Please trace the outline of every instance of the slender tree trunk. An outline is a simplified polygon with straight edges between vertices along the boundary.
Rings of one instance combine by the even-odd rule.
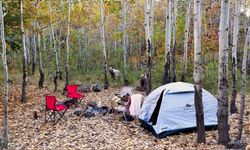
[[[51,4],[50,0],[48,2],[50,21],[50,27],[51,33],[50,33],[52,37],[53,43],[53,50],[55,54],[56,68],[56,74],[54,78],[54,86],[55,84],[54,92],[58,91],[57,90],[57,81],[59,77],[60,72],[59,67],[58,54],[56,46],[56,42],[55,38],[54,31],[52,23],[51,10],[52,12],[51,8]]]
[[[37,35],[37,49],[39,53],[39,58],[38,56],[39,60],[39,69],[40,77],[39,81],[38,85],[39,83],[39,88],[42,89],[43,88],[44,78],[44,73],[42,59],[42,55],[41,44],[41,40],[40,39],[41,37],[39,32]],[[43,43],[44,43],[45,46],[45,39]]]
[[[195,96],[194,100],[196,113],[197,135],[197,142],[200,143],[205,143],[205,135],[204,116],[203,110],[202,95],[202,83],[201,79],[202,73],[202,69],[201,50],[201,1],[199,0],[195,0],[194,3],[194,78],[195,86],[194,84],[195,92]]]
[[[82,73],[82,66],[83,68],[82,63],[82,36],[81,32],[82,34],[82,29],[79,29],[78,38],[78,44],[79,48],[78,53],[78,63],[77,68],[80,73]]]
[[[36,67],[36,63],[37,51],[36,38],[37,38],[35,33],[33,33],[32,38],[32,57],[33,55],[32,60],[32,75],[36,74],[35,73]],[[35,28],[36,23],[33,23],[33,27]]]
[[[235,0],[235,9],[234,20],[233,37],[232,54],[232,94],[230,107],[230,111],[232,114],[237,112],[237,108],[235,102],[236,102],[237,90],[236,88],[237,84],[237,80],[236,82],[237,76],[237,46],[238,40],[239,28],[239,24],[240,6],[240,0]]]
[[[169,83],[170,83],[170,68],[171,62],[170,64],[171,50],[171,30],[172,28],[171,13],[172,15],[171,11],[172,1],[170,0],[167,1],[166,16],[166,27],[165,31],[166,29],[165,38],[165,63],[164,70],[165,68],[163,80],[164,84]]]
[[[221,14],[220,19],[219,40],[219,73],[218,94],[218,109],[217,113],[218,121],[218,143],[226,145],[230,140],[229,134],[228,113],[228,62],[228,52],[229,48],[228,44],[229,16],[229,1],[227,0],[222,0],[221,3]]]
[[[152,8],[152,4],[151,0],[146,0],[145,3],[145,23],[146,39],[146,50],[148,58],[147,67],[147,86],[146,93],[147,95],[151,92],[152,88],[151,78],[152,62],[151,55],[152,57],[152,43],[151,45],[152,41],[152,31],[151,31],[153,23],[151,18],[152,18],[151,14]]]
[[[62,80],[63,79],[62,75],[61,66],[62,65],[61,60],[62,62],[61,57],[61,46],[64,41],[61,41],[62,27],[61,25],[58,36],[58,61],[59,67],[58,65],[59,69],[59,79]]]
[[[69,38],[70,30],[69,32],[70,28],[70,9],[71,5],[70,4],[70,0],[68,0],[68,12],[67,17],[68,15],[67,22],[67,27],[66,42],[66,61],[65,68],[66,76],[65,85],[64,92],[66,92],[66,86],[69,85]]]
[[[26,46],[27,55],[26,53],[27,57],[27,63],[29,67],[30,63],[30,51],[31,47],[29,35],[27,32],[25,35],[26,40],[25,38]]]
[[[103,11],[103,2],[104,1],[100,0],[100,11],[101,27],[101,33],[102,43],[102,47],[104,55],[104,89],[108,89],[109,85],[108,79],[107,76],[107,57],[106,53],[105,38],[104,24]]]
[[[237,137],[236,139],[240,141],[242,136],[243,125],[243,121],[245,105],[246,86],[246,72],[247,68],[246,64],[247,58],[247,53],[250,48],[250,27],[247,28],[247,33],[245,45],[243,54],[242,67],[242,89],[240,105],[240,118],[238,124],[238,132]]]
[[[127,11],[127,0],[123,0],[122,18],[122,25],[123,41],[122,49],[123,51],[123,77],[124,85],[128,84],[127,83],[126,74],[126,62],[127,48],[126,43],[127,45],[126,39],[127,35],[126,33],[127,19],[127,15],[126,17]]]
[[[20,17],[21,23],[20,25],[22,37],[22,42],[23,58],[23,76],[22,89],[21,102],[27,102],[26,92],[27,80],[28,69],[27,68],[27,55],[25,43],[25,35],[23,21],[23,4],[22,0],[20,0]]]
[[[172,26],[173,36],[172,40],[173,38],[173,42],[172,53],[171,51],[172,57],[170,58],[171,60],[171,66],[170,64],[171,70],[171,82],[176,82],[176,22],[177,6],[177,1],[175,0],[173,0],[172,5]]]
[[[141,41],[139,37],[138,38],[138,51],[137,49],[138,57],[138,63],[137,61],[138,65],[138,68],[140,71],[141,67]]]
[[[151,22],[150,28],[151,42],[151,46],[152,50],[151,48],[152,54],[153,52],[156,56],[154,45],[154,0],[150,0],[151,11],[150,12],[150,24]]]
[[[182,73],[181,76],[181,80],[183,83],[186,79],[187,70],[187,66],[188,50],[188,46],[189,32],[189,28],[190,18],[191,10],[192,4],[191,6],[192,0],[189,0],[188,5],[188,7],[186,13],[185,31],[184,47],[183,63]]]
[[[0,20],[1,28],[1,37],[2,49],[2,53],[3,71],[4,80],[3,89],[3,140],[1,144],[2,144],[2,148],[8,149],[8,130],[9,132],[8,125],[8,98],[9,94],[8,93],[8,67],[7,63],[6,46],[5,38],[4,27],[4,19],[3,15],[2,0],[0,0],[0,16],[1,22]]]

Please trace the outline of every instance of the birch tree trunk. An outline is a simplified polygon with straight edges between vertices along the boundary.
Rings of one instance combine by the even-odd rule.
[[[202,83],[201,79],[202,73],[202,69],[201,50],[201,1],[199,0],[195,0],[194,3],[194,80],[195,96],[194,100],[196,113],[196,117],[197,133],[197,142],[200,143],[205,143],[205,135],[204,116],[203,110],[202,95]]]
[[[230,107],[230,111],[232,114],[237,112],[237,108],[235,102],[236,102],[237,90],[236,88],[237,84],[237,80],[236,82],[237,76],[237,46],[238,40],[239,28],[239,24],[240,6],[240,0],[235,0],[235,8],[234,21],[233,36],[232,53],[232,94]]]
[[[27,55],[26,53],[27,57],[27,63],[29,67],[30,61],[30,51],[31,47],[29,35],[27,32],[25,35],[26,40],[25,38],[26,46]]]
[[[51,11],[52,12],[51,8],[51,4],[50,0],[48,2],[49,11],[50,23],[50,27],[51,33],[50,33],[52,37],[53,43],[53,50],[55,54],[56,68],[56,74],[54,78],[54,86],[55,84],[54,92],[58,91],[57,90],[57,82],[60,72],[59,67],[58,54],[56,46],[56,42],[55,38],[54,31],[52,23]]]
[[[187,66],[188,51],[188,47],[189,31],[190,18],[191,12],[191,6],[192,0],[189,0],[188,5],[188,7],[186,13],[185,29],[184,47],[183,63],[183,65],[181,77],[181,81],[184,82],[186,80]]]
[[[219,72],[218,93],[218,109],[217,113],[218,121],[218,143],[226,145],[230,140],[229,134],[228,113],[228,62],[228,52],[229,48],[228,44],[229,16],[229,1],[227,0],[222,0],[221,3],[220,25],[219,30]]]
[[[243,121],[245,105],[246,86],[246,75],[247,65],[246,67],[247,60],[247,56],[248,52],[250,49],[250,27],[248,27],[247,30],[247,34],[245,44],[243,55],[242,66],[242,89],[240,105],[240,118],[238,124],[238,131],[237,138],[235,138],[239,141],[241,140],[243,127]]]
[[[66,42],[66,59],[65,70],[66,74],[65,85],[64,91],[66,91],[66,86],[69,85],[69,38],[70,30],[69,32],[70,28],[70,9],[71,5],[70,4],[70,0],[68,0],[68,7],[67,22],[67,27]]]
[[[39,69],[40,77],[39,82],[38,84],[40,89],[44,88],[43,87],[44,79],[44,74],[42,57],[41,42],[41,36],[39,32],[37,35],[37,48],[39,55],[38,59],[39,57]],[[43,43],[44,43],[45,46],[45,39]]]
[[[24,30],[23,17],[23,2],[24,1],[20,0],[20,17],[21,23],[20,25],[22,37],[22,42],[23,58],[23,76],[22,89],[21,102],[27,102],[26,92],[27,80],[28,69],[26,68],[28,68],[27,65],[27,55],[25,43],[25,34]]]
[[[104,24],[103,11],[103,2],[104,1],[100,0],[100,11],[101,27],[101,32],[102,46],[104,57],[104,89],[108,89],[109,85],[109,84],[107,76],[107,57],[106,53],[105,38]]]
[[[78,63],[77,68],[80,73],[82,73],[83,70],[82,69],[83,65],[82,67],[82,40],[85,40],[83,39],[82,38],[82,34],[80,33],[84,32],[82,30],[84,29],[79,29],[78,36],[78,44],[79,48],[78,53]]]
[[[165,36],[165,64],[164,68],[165,70],[163,80],[164,84],[169,83],[170,83],[170,66],[171,62],[170,64],[171,50],[171,30],[172,28],[171,13],[172,15],[171,10],[172,2],[171,0],[167,0],[166,17],[166,24],[165,33],[166,31]]]
[[[8,149],[8,130],[9,132],[8,125],[8,91],[8,67],[7,63],[6,48],[5,36],[4,29],[4,19],[3,15],[2,0],[0,0],[0,12],[1,34],[2,52],[3,71],[4,80],[3,87],[3,140],[1,144],[2,144],[2,148]]]
[[[32,38],[32,75],[36,74],[35,73],[36,68],[36,64],[37,50],[36,39],[36,35],[37,34],[33,33]],[[37,23],[33,23],[33,27],[35,28],[36,24]]]
[[[151,48],[152,54],[153,52],[156,56],[156,53],[154,47],[154,0],[150,0],[151,11],[150,12],[150,20],[151,24],[150,28],[151,42],[151,46],[152,50]]]
[[[128,81],[127,82],[126,75],[126,62],[127,48],[126,43],[127,45],[126,39],[127,35],[126,33],[127,19],[126,14],[127,16],[127,0],[123,0],[122,18],[122,25],[123,41],[122,49],[123,51],[123,77],[124,85],[126,85]]]
[[[152,89],[151,78],[152,62],[151,58],[152,54],[152,31],[151,31],[153,23],[151,18],[152,18],[151,14],[152,8],[152,4],[151,0],[146,0],[145,3],[145,25],[146,41],[146,50],[148,58],[147,67],[147,87],[146,92],[147,96],[151,91]]]
[[[172,37],[173,41],[172,53],[171,51],[172,57],[170,58],[171,60],[171,66],[170,64],[171,70],[171,82],[176,82],[176,58],[175,60],[176,54],[176,23],[177,7],[177,2],[176,0],[172,0],[172,25],[173,39]]]

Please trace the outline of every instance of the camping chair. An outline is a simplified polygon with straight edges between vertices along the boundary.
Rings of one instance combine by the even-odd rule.
[[[78,104],[80,104],[82,99],[85,97],[84,93],[82,92],[77,91],[78,85],[74,84],[76,85],[68,85],[66,86],[67,92],[67,97],[71,99],[72,99],[72,105],[76,105],[77,108]]]
[[[45,122],[49,121],[52,117],[53,115],[54,117],[54,124],[55,124],[62,118],[66,119],[64,116],[64,115],[66,112],[68,108],[68,107],[62,104],[58,104],[57,105],[58,101],[55,96],[47,96],[49,95],[45,96],[46,102],[45,117]],[[58,113],[59,117],[56,123],[56,119],[57,115]],[[48,111],[48,115],[47,117],[47,113]],[[63,113],[60,113],[61,112]]]

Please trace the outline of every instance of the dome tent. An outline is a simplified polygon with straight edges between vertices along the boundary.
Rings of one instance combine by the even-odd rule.
[[[194,85],[192,84],[180,82],[176,82],[161,86],[151,92],[145,100],[142,107],[140,112],[139,119],[144,127],[149,130],[157,137],[161,138],[174,133],[182,131],[186,131],[190,129],[196,129],[196,122],[194,100]],[[207,90],[202,89],[203,106],[205,127],[213,127],[217,126],[217,117],[216,115],[217,111],[217,99],[211,94]]]

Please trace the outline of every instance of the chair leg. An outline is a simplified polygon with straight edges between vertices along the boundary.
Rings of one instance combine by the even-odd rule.
[[[64,116],[67,110],[65,110],[61,115],[58,111],[59,116],[60,116],[56,122],[54,123],[56,124],[62,119],[60,118],[64,118],[66,122],[67,120],[65,116]]]
[[[46,110],[45,112],[45,122],[48,122],[54,114],[54,112],[53,112],[49,114],[49,111],[48,114]],[[47,118],[47,116],[48,116],[48,117]]]

